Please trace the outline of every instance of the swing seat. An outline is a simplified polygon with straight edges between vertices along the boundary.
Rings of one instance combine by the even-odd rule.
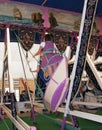
[[[57,110],[57,109],[64,101],[67,95],[68,89],[68,80],[69,82],[68,77],[68,70],[67,61],[65,57],[64,57],[59,65],[56,69],[56,70],[50,80],[47,87],[46,88],[45,94],[44,97],[44,103],[46,107],[49,111],[53,111],[53,112]]]
[[[52,85],[47,87],[47,89],[50,89],[48,91],[46,89],[46,92],[44,98],[44,103],[46,107],[49,111],[54,111],[52,112],[56,111],[59,106],[65,101],[68,91],[68,79],[66,79],[59,84],[59,85],[55,83],[52,81],[51,83]],[[54,85],[54,87],[52,90],[52,86]],[[47,93],[49,91],[50,90],[50,93]]]

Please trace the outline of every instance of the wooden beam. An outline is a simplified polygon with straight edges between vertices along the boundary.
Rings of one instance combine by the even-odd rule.
[[[77,101],[73,101],[72,104],[77,105],[75,104],[82,105],[91,106],[98,107],[102,107],[102,103],[89,102],[83,102]]]
[[[4,106],[0,106],[10,119],[16,127],[17,128],[19,129],[17,130],[25,130],[25,128],[23,128],[23,127],[12,115]]]
[[[1,105],[0,107],[4,110],[7,115],[18,129],[19,130],[36,130],[36,127],[32,127],[27,124],[18,116],[17,117],[17,121],[14,117],[13,119],[10,109],[5,106],[6,105]]]
[[[70,110],[66,112],[69,113],[67,114],[74,116],[80,117],[81,118],[86,119],[100,123],[102,123],[102,116],[101,115],[97,115],[89,113],[79,111],[75,110],[71,111],[73,110]],[[64,113],[65,109],[66,108],[60,108],[62,107],[58,108],[58,111]]]

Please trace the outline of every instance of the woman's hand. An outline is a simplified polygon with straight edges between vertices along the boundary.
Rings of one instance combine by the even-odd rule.
[[[32,72],[32,70],[33,69],[29,68],[30,72]]]

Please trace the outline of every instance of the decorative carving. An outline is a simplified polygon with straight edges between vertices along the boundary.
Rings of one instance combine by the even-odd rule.
[[[16,20],[22,20],[22,16],[21,12],[18,8],[14,8],[13,11],[13,15]]]
[[[74,24],[74,28],[75,30],[79,30],[80,28],[81,19],[79,19],[75,21]]]
[[[42,19],[42,14],[38,12],[38,13],[33,12],[31,15],[31,21],[39,26],[43,26],[44,19]]]
[[[29,29],[23,28],[25,29],[20,29],[19,32],[19,36],[20,42],[22,46],[26,51],[30,50],[34,43],[34,33],[33,29]]]
[[[54,35],[56,36],[54,37],[56,45],[58,49],[61,53],[63,53],[68,45],[68,37],[67,33],[62,32],[64,33],[58,32]]]
[[[58,26],[57,20],[56,19],[53,14],[54,13],[49,13],[49,17],[50,27],[53,28],[57,26]]]

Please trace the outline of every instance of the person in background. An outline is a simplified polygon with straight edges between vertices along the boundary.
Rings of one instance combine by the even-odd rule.
[[[89,92],[90,92],[94,94],[94,86],[93,82],[89,79],[90,80],[86,83],[87,84],[83,86],[82,90],[83,94],[83,98],[84,98],[86,93]]]

